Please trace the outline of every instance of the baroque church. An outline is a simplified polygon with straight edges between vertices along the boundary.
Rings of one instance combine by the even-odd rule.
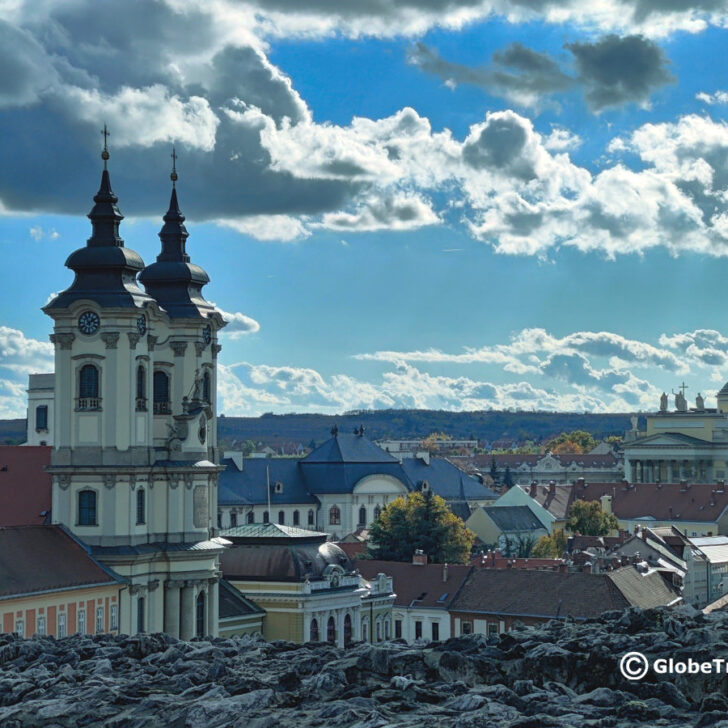
[[[65,264],[75,275],[73,282],[42,309],[54,322],[51,340],[56,347],[52,416],[53,447],[49,472],[52,476],[52,522],[68,529],[98,563],[122,577],[124,584],[119,597],[119,632],[163,631],[186,640],[197,634],[218,634],[219,558],[226,542],[214,537],[218,473],[216,445],[216,364],[219,351],[218,332],[226,323],[201,291],[210,280],[202,268],[192,263],[186,249],[188,235],[178,203],[176,187],[177,174],[173,163],[171,199],[160,234],[161,249],[155,263],[146,266],[139,255],[125,246],[119,232],[121,216],[107,166],[109,153],[105,142],[100,186],[89,214],[93,231],[85,246],[70,254]]]

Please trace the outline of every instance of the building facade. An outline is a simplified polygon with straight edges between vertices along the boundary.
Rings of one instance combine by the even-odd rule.
[[[57,295],[42,309],[54,323],[55,365],[51,463],[53,524],[63,524],[90,548],[95,559],[121,576],[127,584],[120,597],[119,620],[121,632],[163,631],[186,640],[196,634],[217,634],[219,556],[224,546],[213,539],[217,506],[216,384],[218,332],[226,322],[201,292],[209,277],[200,267],[192,264],[186,250],[187,231],[178,205],[174,171],[171,198],[160,235],[162,249],[155,263],[145,267],[140,255],[126,248],[119,234],[120,214],[106,165],[109,155],[105,147],[101,184],[91,211],[92,234],[85,246],[71,254],[65,264],[76,274],[70,287]]]

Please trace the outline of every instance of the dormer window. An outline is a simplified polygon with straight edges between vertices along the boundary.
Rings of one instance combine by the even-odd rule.
[[[279,494],[283,493],[283,483],[279,481],[277,481],[274,485],[274,493]]]

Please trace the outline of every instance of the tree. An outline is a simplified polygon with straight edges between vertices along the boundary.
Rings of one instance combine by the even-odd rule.
[[[613,514],[603,511],[598,501],[590,501],[576,500],[570,507],[568,513],[567,527],[571,532],[589,536],[604,536],[619,528],[618,520]]]
[[[509,465],[506,465],[503,482],[506,488],[510,489],[514,485]]]
[[[247,440],[242,443],[241,448],[243,455],[247,457],[256,450],[256,446],[254,442],[250,440]]]
[[[504,557],[527,558],[532,555],[532,552],[536,544],[536,540],[534,536],[530,535],[506,536],[503,537],[503,544],[501,550]]]
[[[547,443],[547,449],[555,454],[571,452],[572,453],[586,453],[593,449],[597,444],[595,438],[588,432],[581,430],[576,430],[568,433],[562,433]]]
[[[490,469],[490,475],[494,483],[496,483],[498,479],[498,473],[496,460],[494,456],[492,456],[491,464]]]
[[[535,558],[561,558],[566,550],[567,543],[567,539],[563,530],[558,530],[552,534],[543,536],[537,541],[530,555]]]
[[[388,504],[370,527],[368,551],[372,558],[399,561],[409,561],[415,549],[421,549],[428,557],[429,561],[439,563],[465,563],[469,557],[476,535],[465,527],[464,522],[450,511],[444,499],[429,491],[411,493],[406,497],[400,497]]]
[[[436,454],[440,449],[442,444],[449,440],[453,440],[451,436],[441,432],[433,432],[422,441],[423,448],[432,454]]]

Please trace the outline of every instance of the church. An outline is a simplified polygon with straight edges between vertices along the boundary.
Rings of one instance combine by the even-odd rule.
[[[34,430],[51,432],[52,522],[67,529],[100,565],[121,577],[118,629],[123,633],[163,631],[181,639],[218,632],[219,559],[225,543],[214,535],[219,467],[216,449],[216,367],[219,350],[218,333],[226,322],[201,291],[210,280],[202,268],[192,263],[186,249],[188,235],[177,199],[177,173],[173,163],[171,197],[160,234],[161,248],[155,262],[146,266],[139,255],[125,246],[119,230],[122,219],[107,169],[109,153],[105,142],[100,186],[89,214],[93,231],[85,246],[70,254],[65,265],[75,274],[71,285],[52,299],[42,310],[52,319],[55,362],[52,397],[48,391],[33,410]]]

